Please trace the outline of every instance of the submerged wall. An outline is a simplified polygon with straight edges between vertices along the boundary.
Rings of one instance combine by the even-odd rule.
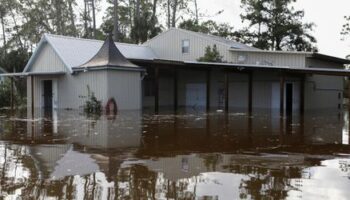
[[[341,109],[343,96],[343,77],[314,75],[314,76],[306,76],[304,100],[305,109],[332,108]],[[206,71],[184,70],[178,70],[179,75],[178,82],[178,104],[180,107],[205,108],[206,104]],[[280,106],[280,76],[278,72],[273,72],[261,71],[253,73],[253,108],[258,109],[275,109],[278,113]],[[230,109],[248,110],[249,94],[249,78],[247,73],[229,73],[229,105]],[[211,70],[210,83],[210,107],[213,109],[223,109],[224,105],[224,71],[218,70]],[[159,103],[161,107],[170,107],[174,105],[174,77],[168,75],[162,76],[162,72],[160,76],[159,95]],[[292,89],[293,97],[292,101],[294,110],[299,110],[301,102],[301,86],[302,76],[290,76],[286,75],[285,84],[292,84]],[[154,107],[154,96],[149,97],[143,97],[143,107]]]
[[[305,87],[305,108],[310,109],[330,108],[335,109],[342,109],[343,105],[344,81],[343,77],[330,76],[318,75],[307,76]]]
[[[53,85],[54,107],[61,109],[79,109],[83,107],[88,97],[88,87],[91,93],[93,92],[97,99],[101,101],[104,107],[110,98],[115,98],[119,110],[136,110],[141,109],[141,79],[140,72],[132,71],[114,71],[100,70],[102,71],[84,72],[73,75],[69,74],[58,76],[34,76],[34,107],[37,108],[43,107],[43,80],[53,80]],[[28,88],[27,93],[27,103],[29,109],[31,106],[31,78],[28,76],[27,83]],[[55,90],[55,86],[57,83],[57,93]],[[54,98],[56,94],[58,98]]]

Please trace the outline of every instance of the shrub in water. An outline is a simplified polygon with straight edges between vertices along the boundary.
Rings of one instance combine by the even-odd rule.
[[[85,103],[84,110],[87,114],[101,114],[102,110],[101,101],[97,100],[97,99],[92,91],[91,93],[89,86],[87,86],[88,92],[88,98]]]

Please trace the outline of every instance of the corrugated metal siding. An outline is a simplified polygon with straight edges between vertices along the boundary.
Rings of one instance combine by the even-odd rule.
[[[233,62],[232,57],[228,49],[229,47],[220,43],[209,40],[203,37],[199,37],[192,34],[181,31],[176,29],[173,29],[159,36],[155,39],[148,42],[146,45],[152,48],[152,49],[160,59],[180,60],[185,61],[195,61],[201,57],[205,54],[205,47],[210,46],[216,45],[220,53],[223,57],[223,59],[229,62]],[[190,41],[190,48],[189,53],[182,53],[182,40],[184,40],[187,39]]]
[[[160,59],[180,60],[185,61],[195,61],[201,57],[205,54],[205,48],[208,46],[213,46],[215,43],[220,53],[223,57],[223,60],[230,63],[238,63],[238,56],[242,55],[246,55],[246,60],[243,64],[265,64],[270,63],[275,66],[289,66],[298,67],[302,68],[305,67],[305,54],[286,53],[271,53],[264,51],[260,52],[238,51],[231,51],[229,46],[223,44],[215,41],[176,29],[172,29],[162,34],[156,38],[146,43],[147,46],[151,47]],[[182,40],[190,40],[190,53],[182,53]]]
[[[141,76],[140,72],[130,71],[108,71],[108,99],[113,97],[116,101],[118,109],[129,110],[137,110],[141,109],[141,96],[142,92],[141,88]]]
[[[34,90],[34,104],[35,108],[41,108],[43,104],[42,100],[43,91],[42,80],[57,80],[58,88],[58,108],[74,108],[76,109],[83,106],[87,98],[88,91],[87,90],[87,86],[88,84],[92,92],[94,92],[97,99],[101,100],[106,101],[107,92],[106,88],[107,80],[107,73],[102,71],[97,72],[93,72],[83,73],[73,76],[69,74],[62,76],[57,77],[51,76],[34,76],[34,82],[33,80]],[[31,106],[31,81],[29,76],[27,79],[27,103],[29,109]]]
[[[45,80],[58,80],[58,77],[50,76],[35,76],[33,77],[34,95],[34,107],[37,108],[41,108],[43,104],[43,88],[42,81]],[[31,96],[32,91],[31,84],[31,77],[27,77],[27,104],[28,108],[31,108],[32,96]]]
[[[31,77],[27,77],[27,82],[26,86],[27,84],[27,91],[26,89],[27,96],[26,94],[27,98],[27,108],[31,108],[31,96],[32,98],[31,91],[32,91],[31,84]],[[28,111],[28,116],[29,118],[30,114]],[[28,110],[29,112],[29,109]]]
[[[205,76],[206,77],[204,71],[186,70],[179,70],[178,73],[179,73],[178,86],[178,104],[181,106],[186,106],[186,85],[189,84],[205,84],[206,82]]]
[[[234,108],[247,108],[248,106],[248,75],[246,74],[234,73],[230,73],[229,76],[229,107]],[[213,108],[223,108],[224,104],[223,102],[219,107],[219,91],[224,89],[224,74],[222,71],[216,70],[211,73],[211,88],[210,94],[211,94],[210,98],[211,104],[210,106]]]
[[[140,72],[124,71],[103,71],[98,71],[82,73],[75,75],[68,74],[64,76],[55,77],[53,76],[39,76],[34,77],[34,95],[35,107],[38,108],[42,107],[43,103],[43,91],[42,80],[57,80],[58,84],[58,108],[67,108],[78,109],[83,107],[88,97],[88,91],[87,86],[89,86],[91,92],[93,92],[97,99],[101,101],[103,106],[106,104],[109,98],[114,97],[118,104],[118,108],[122,110],[141,109],[141,81]],[[31,81],[29,76],[26,81],[28,86],[27,95],[28,96],[27,103],[29,109],[31,106]]]
[[[305,57],[307,57],[303,54],[298,54],[278,53],[260,52],[262,53],[254,52],[247,52],[231,51],[232,57],[236,57],[232,60],[237,60],[239,56],[243,55],[244,56],[246,57],[246,61],[241,64],[270,64],[274,66],[284,66],[297,67],[304,68],[305,66]]]
[[[43,45],[43,47],[34,62],[30,71],[33,72],[54,72],[61,71],[66,72],[68,71],[61,59],[59,57],[54,50],[50,45],[46,43],[46,44]]]
[[[335,109],[340,105],[340,108],[342,108],[343,95],[344,89],[344,78],[342,77],[329,76],[319,75],[314,75],[307,78],[305,86],[305,108],[309,109],[330,108]]]
[[[174,77],[170,77],[168,76],[166,77],[161,77],[159,81],[159,95],[160,97],[159,102],[160,106],[169,106],[174,105]]]
[[[81,108],[85,103],[87,99],[88,95],[88,91],[87,86],[89,86],[91,92],[93,92],[97,99],[105,103],[107,100],[107,71],[94,71],[92,72],[86,72],[80,73],[76,75],[72,75],[68,74],[60,78],[58,82],[58,91],[59,95],[58,96],[59,108],[75,108],[73,109]]]

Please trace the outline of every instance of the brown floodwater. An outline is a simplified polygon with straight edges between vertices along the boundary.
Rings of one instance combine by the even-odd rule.
[[[297,115],[281,118],[277,111],[259,110],[250,116],[243,112],[232,112],[228,114],[217,112],[206,113],[187,110],[174,115],[170,111],[157,116],[147,112],[120,112],[115,116],[87,116],[78,111],[61,111],[45,114],[37,114],[34,119],[28,119],[26,111],[13,113],[0,112],[0,199],[187,199],[210,200],[243,199],[350,199],[350,174],[349,117],[346,111],[319,110],[306,112],[303,116]]]

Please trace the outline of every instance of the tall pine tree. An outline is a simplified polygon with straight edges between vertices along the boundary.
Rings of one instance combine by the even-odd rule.
[[[312,23],[303,23],[302,20],[304,16],[304,11],[300,10],[295,10],[291,4],[297,0],[242,0],[241,5],[245,12],[245,13],[241,15],[242,22],[248,22],[249,26],[235,34],[242,42],[249,43],[258,48],[272,50],[285,50],[308,51],[313,51],[317,50],[315,46],[316,40],[309,32],[313,30],[314,24]]]

